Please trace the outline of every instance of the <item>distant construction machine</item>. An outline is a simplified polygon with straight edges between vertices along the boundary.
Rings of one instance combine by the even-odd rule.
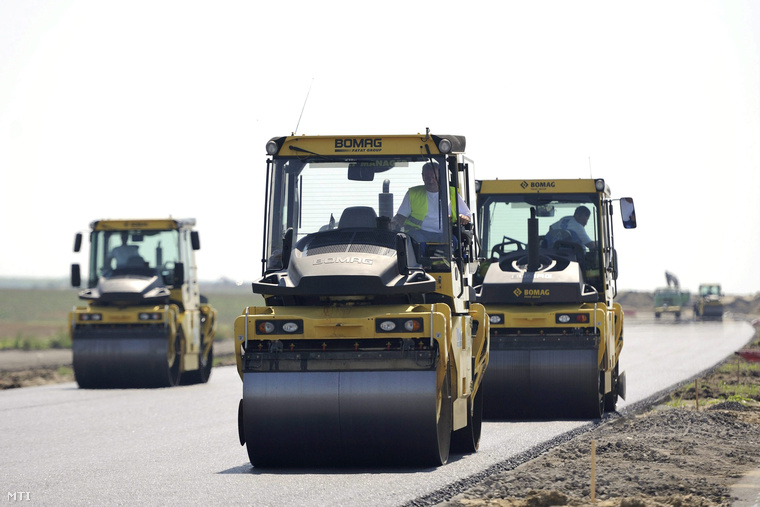
[[[81,388],[169,387],[181,383],[205,383],[211,373],[216,325],[216,312],[200,294],[194,250],[200,249],[199,235],[193,228],[196,219],[170,219],[128,219],[95,221],[91,225],[89,275],[86,288],[79,293],[79,298],[87,302],[86,306],[76,307],[69,316],[75,378]],[[80,266],[73,263],[71,277],[74,288],[81,285]],[[77,233],[74,251],[81,249],[82,233]]]
[[[722,320],[724,311],[723,294],[721,285],[717,283],[704,283],[699,285],[699,290],[694,305],[694,315],[697,320]]]
[[[491,347],[489,370],[483,379],[485,418],[599,418],[604,411],[615,411],[618,396],[625,397],[625,375],[619,371],[618,361],[623,345],[623,310],[615,301],[618,266],[612,227],[613,202],[608,185],[601,179],[572,180],[497,180],[480,182],[478,193],[479,231],[483,252],[489,255],[477,282],[477,300],[486,306],[490,321]],[[620,207],[624,228],[634,228],[636,223],[633,199],[621,198]]]
[[[450,450],[474,452],[479,446],[482,416],[481,382],[488,362],[488,324],[483,306],[472,301],[471,283],[477,257],[470,225],[459,225],[458,215],[475,200],[472,162],[464,157],[465,137],[419,134],[386,136],[293,136],[272,138],[268,144],[263,275],[253,283],[253,292],[265,296],[266,307],[247,307],[235,323],[239,374],[244,382],[238,422],[240,440],[254,466],[293,466],[345,464],[437,466],[447,462]],[[411,211],[398,231],[395,210],[407,193]],[[439,232],[422,234],[427,223]]]
[[[690,292],[680,289],[678,278],[671,273],[666,271],[665,274],[667,283],[667,287],[662,287],[655,290],[654,295],[654,312],[655,318],[659,319],[663,313],[670,313],[674,315],[675,319],[680,319],[683,311],[689,304],[691,299]]]

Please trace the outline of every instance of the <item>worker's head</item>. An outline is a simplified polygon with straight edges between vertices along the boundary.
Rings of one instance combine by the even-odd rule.
[[[122,245],[127,245],[129,234],[128,232],[124,231],[125,232],[121,232],[121,235]]]
[[[574,213],[574,217],[581,225],[585,226],[587,223],[590,216],[590,210],[585,206],[580,206],[576,208]]]
[[[439,172],[438,168],[438,164],[434,162],[428,162],[423,165],[422,170],[422,177],[426,190],[430,192],[437,192],[439,187],[439,183],[438,176]]]

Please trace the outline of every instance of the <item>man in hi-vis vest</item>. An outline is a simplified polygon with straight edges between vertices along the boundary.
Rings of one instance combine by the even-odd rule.
[[[442,238],[443,226],[449,221],[454,222],[453,202],[455,191],[454,187],[450,187],[450,200],[452,210],[448,216],[438,216],[439,194],[438,164],[434,162],[429,162],[423,165],[422,172],[423,185],[412,187],[408,190],[392,222],[392,226],[396,231],[402,227],[418,242],[440,242]],[[459,213],[459,220],[461,224],[468,224],[471,220],[471,212],[461,197],[457,194]]]

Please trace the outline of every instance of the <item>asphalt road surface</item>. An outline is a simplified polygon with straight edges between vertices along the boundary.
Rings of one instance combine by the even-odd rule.
[[[130,505],[134,504],[179,505],[220,504],[282,506],[319,505],[346,505],[399,506],[530,450],[570,431],[582,431],[589,421],[513,422],[484,422],[480,452],[463,456],[453,455],[447,465],[433,469],[253,469],[237,437],[237,408],[243,386],[234,367],[215,368],[208,384],[153,390],[80,390],[72,383],[0,391],[0,495],[5,501],[27,505]],[[627,319],[621,366],[627,373],[628,399],[618,405],[622,411],[702,372],[744,346],[754,334],[752,327],[744,322],[703,323],[639,322]]]

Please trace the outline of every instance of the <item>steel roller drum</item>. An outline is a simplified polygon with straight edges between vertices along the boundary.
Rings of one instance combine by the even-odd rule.
[[[596,349],[562,349],[558,350],[530,349],[526,350],[491,350],[488,367],[483,378],[484,417],[489,419],[562,418],[587,418],[600,416],[598,353]]]
[[[75,377],[81,388],[98,388],[159,387],[172,385],[172,378],[177,378],[177,372],[170,368],[168,356],[168,330],[162,330],[131,332],[125,329],[102,331],[75,330],[72,340],[73,366]]]
[[[441,425],[437,424],[436,371],[420,371],[279,372],[244,373],[241,423],[249,457],[253,466],[304,466],[320,464],[400,464],[434,466],[447,461],[451,432],[450,401],[446,392]]]

